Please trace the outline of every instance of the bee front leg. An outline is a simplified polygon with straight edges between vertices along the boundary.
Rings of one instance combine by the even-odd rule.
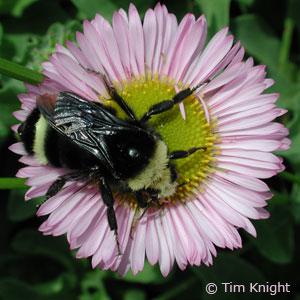
[[[102,78],[106,87],[107,90],[110,96],[120,107],[132,120],[137,121],[137,119],[134,112],[131,108],[132,107],[128,106],[124,99],[120,96],[114,86],[108,82],[108,80],[105,75],[102,75]]]
[[[99,190],[100,188],[102,198],[104,203],[107,207],[107,214],[108,222],[110,229],[114,231],[118,250],[118,255],[121,255],[120,246],[118,236],[118,227],[116,218],[113,206],[114,204],[114,198],[110,188],[106,181],[104,177],[103,176],[100,180],[99,185]]]
[[[186,151],[187,150],[179,150],[171,152],[169,156],[169,159],[176,159],[185,158],[192,154],[198,150],[203,149],[205,151],[206,151],[206,147],[194,147],[196,148],[192,148]]]
[[[201,85],[201,83],[193,88],[187,88],[181,91],[174,95],[174,97],[170,100],[165,100],[155,104],[151,106],[147,113],[146,112],[140,120],[140,122],[144,123],[149,120],[153,114],[154,115],[159,114],[172,109],[175,105],[181,102],[188,97],[194,93]]]

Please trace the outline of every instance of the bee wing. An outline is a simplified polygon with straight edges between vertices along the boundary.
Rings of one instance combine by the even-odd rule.
[[[75,94],[68,92],[60,92],[57,96],[46,94],[37,97],[37,105],[41,113],[52,128],[75,143],[80,147],[88,151],[98,158],[103,165],[118,179],[119,174],[116,174],[115,167],[108,148],[105,137],[123,132],[139,131],[140,129],[133,125],[117,117],[103,105],[87,100]]]

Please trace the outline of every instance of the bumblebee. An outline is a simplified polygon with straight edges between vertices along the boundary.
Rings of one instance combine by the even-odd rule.
[[[48,164],[53,167],[64,168],[71,171],[65,175],[59,176],[55,182],[50,186],[46,194],[47,198],[54,196],[61,190],[68,181],[86,180],[92,182],[97,182],[104,203],[107,207],[107,216],[110,229],[115,232],[118,248],[119,244],[117,234],[118,227],[113,206],[114,202],[112,188],[121,191],[133,193],[139,207],[146,210],[162,198],[170,196],[175,193],[178,186],[178,176],[172,160],[185,158],[203,147],[174,151],[170,153],[161,136],[146,122],[153,116],[169,110],[189,96],[199,87],[185,89],[176,94],[171,100],[164,100],[152,106],[139,120],[132,109],[117,92],[114,86],[108,83],[107,79],[103,77],[109,95],[127,115],[126,119],[119,118],[115,109],[107,105],[91,101],[73,93],[62,91],[57,94],[46,94],[38,96],[36,100],[37,105],[19,127],[18,132],[26,150],[29,155],[34,155],[41,164]]]

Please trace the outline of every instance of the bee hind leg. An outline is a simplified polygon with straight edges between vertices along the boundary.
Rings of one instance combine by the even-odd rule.
[[[46,195],[47,199],[55,195],[63,188],[66,183],[66,182],[70,181],[85,180],[91,178],[94,173],[96,170],[96,168],[89,168],[91,169],[83,170],[77,170],[71,173],[66,174],[58,177],[57,180],[52,183],[48,189]]]
[[[104,177],[102,177],[99,182],[99,188],[101,193],[102,199],[104,203],[107,207],[107,216],[108,222],[110,229],[114,231],[117,247],[118,251],[118,255],[121,255],[120,244],[119,245],[118,232],[118,227],[116,218],[113,205],[114,205],[114,198],[110,188],[107,182]]]

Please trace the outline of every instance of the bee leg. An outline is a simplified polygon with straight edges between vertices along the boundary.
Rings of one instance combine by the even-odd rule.
[[[138,204],[140,208],[145,208],[147,205],[147,201],[145,200],[141,191],[139,191],[135,193],[135,196]]]
[[[110,229],[114,231],[115,235],[118,252],[118,255],[121,255],[120,246],[118,236],[118,227],[116,218],[113,206],[114,204],[114,199],[111,190],[104,177],[103,176],[100,180],[99,185],[99,190],[100,188],[102,198],[104,203],[107,207],[107,214],[108,222]]]
[[[147,205],[144,210],[142,214],[139,218],[138,220],[140,221],[144,216],[150,207],[153,207],[151,206],[155,203],[158,203],[159,200],[157,194],[156,196],[152,196],[150,201],[146,203],[148,204]]]
[[[55,195],[62,189],[66,182],[70,181],[83,180],[87,179],[91,177],[93,171],[96,171],[92,169],[88,169],[85,171],[81,170],[66,174],[58,177],[56,181],[54,181],[50,187],[48,189],[46,195],[47,198],[49,198]]]
[[[189,96],[197,89],[203,84],[200,84],[193,88],[194,89],[188,88],[183,90],[179,92],[170,100],[165,100],[158,103],[150,107],[150,108],[147,113],[144,114],[140,121],[145,122],[150,119],[152,115],[159,114],[163,112],[167,111],[173,108],[173,106],[181,102]]]
[[[132,120],[137,121],[137,119],[133,110],[129,107],[125,101],[118,93],[114,86],[109,83],[105,75],[102,75],[103,80],[107,90],[110,96],[120,107]]]
[[[130,237],[133,238],[133,233],[135,228],[136,222],[141,220],[145,215],[148,210],[154,203],[158,203],[159,199],[157,194],[152,196],[151,195],[151,200],[147,202],[143,197],[142,199],[142,194],[139,190],[139,192],[136,192],[136,197],[138,204],[140,208],[145,208],[141,216],[137,218],[134,219],[132,225],[130,232]]]
[[[185,158],[192,154],[198,150],[203,149],[205,151],[206,151],[206,147],[194,147],[196,148],[192,148],[186,151],[184,150],[179,150],[171,152],[169,156],[169,159],[176,159]]]
[[[53,183],[51,185],[48,189],[46,195],[47,199],[50,198],[55,195],[62,189],[66,182],[66,180],[61,176]]]
[[[130,235],[129,235],[132,240],[133,238],[133,236],[135,229],[136,224],[139,219],[138,214],[139,216],[139,207],[137,207],[135,213],[135,215],[133,219],[130,231]]]
[[[137,216],[139,213],[139,208],[146,208],[147,210],[148,202],[144,199],[142,191],[139,191],[135,192],[135,193],[135,197],[138,204],[138,206],[136,210],[136,214],[137,214],[133,220],[130,232],[130,238],[133,239],[133,235],[135,228],[136,222],[140,220],[142,218]],[[144,214],[143,212],[142,216]]]
[[[137,200],[140,208],[145,208],[141,216],[137,217],[136,215],[134,219],[133,219],[130,231],[130,235],[129,235],[131,239],[133,239],[133,235],[135,228],[136,222],[141,220],[145,215],[148,210],[153,204],[154,203],[158,203],[158,199],[159,200],[157,196],[152,196],[151,200],[147,202],[148,201],[143,200],[142,203]],[[136,213],[139,213],[139,210],[137,210]],[[160,206],[162,206],[161,204]]]

